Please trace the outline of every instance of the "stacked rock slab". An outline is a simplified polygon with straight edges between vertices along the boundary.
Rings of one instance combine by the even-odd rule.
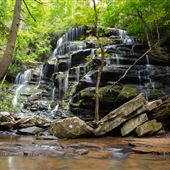
[[[126,122],[121,129],[121,133],[123,137],[124,136],[130,133],[131,132],[140,125],[148,120],[148,117],[146,113],[145,113],[143,114],[142,114]]]
[[[144,94],[141,93],[136,97],[128,102],[119,107],[115,110],[111,112],[106,116],[100,120],[98,127],[95,131],[95,135],[98,136],[103,135],[110,131],[111,131],[125,122],[138,114],[142,114],[137,112],[136,111],[142,107],[146,102],[146,98],[145,100]]]
[[[136,132],[139,137],[142,136],[149,134],[152,134],[157,132],[162,129],[163,129],[162,123],[159,122],[159,123],[154,119],[149,121],[148,121],[145,123],[141,125],[136,128]]]
[[[137,96],[119,107],[100,120],[98,126],[95,130],[95,135],[98,136],[104,135],[116,129],[120,129],[121,131],[121,135],[124,136],[129,134],[132,132],[136,132],[136,133],[139,137],[142,136],[153,134],[163,129],[163,127],[162,123],[158,122],[155,120],[150,120],[150,116],[148,117],[149,112],[151,111],[158,106],[161,102],[162,101],[159,101],[147,102],[145,98],[143,93],[142,93]]]

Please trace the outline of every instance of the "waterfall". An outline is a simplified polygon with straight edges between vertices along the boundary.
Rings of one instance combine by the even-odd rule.
[[[91,49],[91,53],[92,59],[95,59],[95,55],[96,49]]]
[[[87,72],[87,67],[88,63],[85,63],[83,66],[83,74],[85,75]]]
[[[148,67],[150,66],[149,57],[148,55],[144,56],[146,57],[146,63]]]
[[[68,88],[69,84],[69,71],[66,71],[65,75],[66,73],[65,77],[64,82],[64,92],[66,92]]]
[[[60,77],[58,79],[58,99],[61,100],[63,96],[63,79],[64,78]]]
[[[53,114],[58,111],[59,105],[57,104],[53,110],[52,109],[51,114]]]
[[[39,81],[41,81],[42,80],[44,76],[43,69],[44,66],[42,65],[40,65],[40,77]]]
[[[27,87],[26,84],[20,84],[22,85],[18,85],[18,87],[15,92],[15,95],[12,101],[12,105],[15,107],[19,106],[18,105],[18,101],[21,94],[22,93],[23,93],[30,90],[31,89],[28,85]]]
[[[80,77],[80,66],[78,66],[74,69],[76,69],[76,80],[79,81]]]
[[[16,81],[15,79],[17,85],[18,84],[24,84],[31,80],[32,76],[32,69],[29,69],[27,70],[23,73],[18,73],[17,77],[16,75]]]
[[[138,74],[139,85],[141,85],[141,71],[139,69]]]
[[[120,36],[122,40],[123,38],[123,43],[126,44],[132,44],[134,42],[134,38],[133,40],[128,34],[127,31],[120,29],[118,29],[119,36]]]
[[[87,28],[85,27],[79,26],[75,28],[72,28],[61,37],[59,39],[57,42],[56,49],[54,50],[55,54],[55,56],[53,53],[54,58],[57,55],[63,55],[71,51],[70,48],[70,41],[73,41],[80,40],[80,38],[84,35],[85,35]],[[83,47],[83,45],[78,47],[76,45],[76,49],[73,48],[72,51],[79,49],[82,49]]]
[[[55,86],[52,90],[52,101],[55,101],[55,98],[56,88]]]
[[[119,56],[118,54],[115,54],[116,60],[116,64],[118,67],[120,63]]]
[[[30,88],[27,84],[31,79],[32,77],[32,69],[27,69],[29,70],[24,71],[24,73],[18,73],[18,75],[16,77],[16,83],[18,86],[15,92],[14,99],[13,97],[12,103],[15,108],[18,104],[18,101],[21,94],[22,93],[31,89]]]

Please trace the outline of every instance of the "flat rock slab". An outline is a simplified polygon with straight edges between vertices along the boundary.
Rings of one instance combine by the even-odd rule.
[[[16,132],[19,134],[24,135],[37,135],[42,132],[44,131],[44,129],[37,127],[30,127],[26,128],[20,129]]]
[[[138,116],[126,122],[121,129],[121,133],[123,137],[124,136],[128,134],[134,130],[136,130],[134,129],[148,120],[148,117],[146,113],[143,114]]]
[[[147,103],[146,106],[147,110],[150,111],[151,111],[156,108],[161,104],[162,104],[162,100],[160,99],[158,100],[152,101]]]
[[[44,135],[36,137],[36,140],[57,140],[58,138],[54,136],[50,135],[46,136],[47,135]]]
[[[136,97],[124,104],[108,114],[108,115],[103,118],[99,121],[99,124],[97,129],[95,129],[95,135],[98,136],[103,135],[119,126],[133,117],[142,113],[136,111],[141,108],[144,104],[145,106],[146,100],[143,93],[141,93]]]
[[[132,148],[132,151],[139,153],[150,153],[163,154],[163,155],[166,154],[170,153],[170,148],[168,147],[151,147],[145,146],[147,147],[142,146],[140,147],[136,147]]]

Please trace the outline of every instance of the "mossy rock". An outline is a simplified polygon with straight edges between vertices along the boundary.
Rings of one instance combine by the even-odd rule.
[[[121,91],[116,99],[115,103],[117,104],[115,105],[120,105],[124,103],[137,96],[139,92],[138,93],[138,89],[133,85],[131,84],[127,84],[125,85],[124,85]]]
[[[165,95],[166,97],[166,95],[163,89],[155,89],[151,91],[149,97],[150,100],[154,100],[163,98]]]
[[[120,91],[121,88],[118,86],[109,85],[104,87],[99,88],[99,98],[101,102],[110,102],[108,103],[112,102],[112,104],[118,95],[119,95]],[[80,95],[79,97],[84,99],[88,99],[95,100],[95,87],[91,87],[87,88],[83,90],[79,93]]]
[[[155,133],[161,130],[162,129],[163,129],[162,123],[158,122],[154,119],[149,121],[148,121],[141,125],[136,128],[136,132],[139,137],[141,136],[148,135]]]

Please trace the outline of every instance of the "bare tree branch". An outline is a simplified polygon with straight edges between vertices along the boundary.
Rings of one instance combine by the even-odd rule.
[[[25,0],[23,0],[25,6],[28,12],[34,21],[36,22],[36,20],[32,14]]]
[[[151,47],[141,56],[131,65],[119,79],[115,82],[113,83],[115,84],[119,83],[124,77],[125,79],[125,77],[129,71],[130,71],[133,66],[135,66],[138,61],[139,61],[149,53],[152,49],[152,48],[158,44],[158,42],[156,43]]]
[[[36,2],[42,5],[45,3],[37,0],[33,0]]]

